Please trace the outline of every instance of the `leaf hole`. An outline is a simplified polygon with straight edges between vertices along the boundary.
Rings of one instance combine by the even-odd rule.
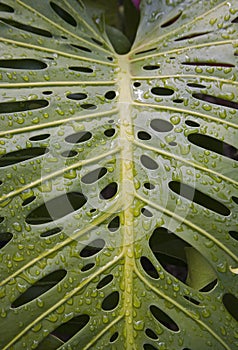
[[[13,13],[14,11],[14,10],[11,6],[7,5],[4,3],[0,3],[0,12],[6,12]]]
[[[195,83],[187,83],[187,86],[197,88],[203,89],[207,87],[206,86],[201,84]]]
[[[156,70],[160,68],[160,65],[146,65],[142,67],[144,68],[142,69],[147,70]]]
[[[88,67],[80,66],[70,66],[69,69],[71,70],[80,72],[85,73],[93,73],[93,69]]]
[[[84,247],[80,253],[80,256],[84,258],[92,257],[93,256],[97,254],[103,249],[105,245],[105,241],[102,239],[97,239],[93,241],[85,247]]]
[[[152,94],[160,96],[170,96],[174,94],[174,90],[168,88],[160,87],[155,87],[151,89]]]
[[[26,100],[28,101],[5,102],[1,102],[0,105],[0,114],[4,113],[8,113],[21,112],[30,110],[39,109],[43,108],[49,105],[49,102],[45,100]]]
[[[88,323],[90,319],[89,315],[83,314],[72,318],[72,319],[56,328],[51,334],[52,335],[65,342],[66,342],[71,339],[74,335],[84,328]]]
[[[87,264],[81,268],[82,273],[83,272],[87,271],[91,269],[95,266],[95,263],[89,263]]]
[[[211,33],[210,31],[206,31],[208,32],[193,33],[191,33],[182,37],[176,39],[173,41],[181,41],[194,38],[197,37],[198,37]]]
[[[116,308],[119,302],[119,293],[116,291],[114,291],[105,298],[102,303],[102,309],[106,311],[110,311]]]
[[[71,44],[71,46],[82,51],[91,53],[92,51],[92,50],[86,47],[77,45],[75,44]]]
[[[172,331],[175,332],[179,331],[179,327],[178,326],[173,319],[166,314],[168,313],[166,313],[156,306],[155,305],[151,305],[150,308],[150,310],[152,314],[156,319],[158,321],[167,328]]]
[[[104,131],[105,136],[110,137],[114,136],[114,135],[116,131],[114,128],[111,128]]]
[[[120,333],[116,332],[111,336],[110,340],[110,344],[111,343],[115,342],[118,338],[119,334]]]
[[[143,166],[148,169],[150,170],[154,170],[158,169],[158,165],[153,159],[146,155],[142,155],[140,158],[140,160]]]
[[[158,337],[154,331],[149,328],[148,327],[145,331],[146,335],[151,339],[156,340],[158,339]]]
[[[61,269],[51,273],[39,280],[31,286],[12,303],[11,308],[17,308],[37,298],[48,291],[54,287],[66,276],[67,272],[66,270]]]
[[[89,132],[85,131],[81,131],[70,135],[65,138],[66,142],[71,143],[77,144],[80,143],[90,140],[92,138],[92,134]]]
[[[165,120],[159,119],[153,119],[150,124],[151,128],[157,132],[168,132],[172,130],[173,129],[173,125],[169,122]]]
[[[141,212],[144,216],[149,218],[153,217],[153,214],[148,210],[146,208],[142,208],[141,211]]]
[[[87,98],[88,97],[87,94],[81,93],[73,93],[69,94],[66,96],[68,99],[77,100],[82,100]]]
[[[108,225],[108,227],[109,231],[114,232],[118,230],[120,226],[120,218],[121,217],[117,216],[116,217],[112,219]]]
[[[50,134],[38,134],[40,135],[33,136],[28,139],[31,141],[39,141],[47,139],[49,136],[50,138]]]
[[[176,103],[183,103],[185,101],[182,99],[174,99],[173,102]]]
[[[159,279],[159,275],[156,269],[149,259],[147,257],[143,256],[140,258],[140,262],[143,269],[146,273],[146,274],[155,279]]]
[[[186,119],[185,124],[191,127],[200,127],[200,124],[194,121],[188,120],[187,121]]]
[[[176,146],[178,144],[176,142],[172,141],[168,143],[170,144],[168,145],[172,146]]]
[[[238,320],[238,301],[237,297],[230,293],[226,293],[225,295],[224,293],[222,300],[224,305],[226,309],[237,322]]]
[[[62,151],[61,156],[67,158],[71,158],[77,155],[78,153],[76,151],[72,150],[68,151],[68,150],[63,152]]]
[[[148,53],[156,51],[157,48],[151,48],[151,49],[140,51],[134,54],[136,55],[145,54],[143,53]]]
[[[78,192],[69,192],[69,193],[61,195],[57,197],[46,202],[35,209],[27,216],[26,221],[29,224],[34,225],[38,225],[47,223],[59,219],[80,209],[87,201],[86,197],[82,193]]]
[[[12,239],[13,238],[13,234],[9,232],[1,232],[0,235],[0,249],[7,245]]]
[[[151,190],[155,189],[155,186],[153,184],[146,182],[148,183],[144,183],[144,187],[149,190]]]
[[[230,108],[238,109],[238,103],[222,98],[214,96],[201,93],[195,93],[191,95],[193,96],[193,97],[199,100],[211,103],[212,104],[223,106]]]
[[[113,182],[111,183],[104,188],[100,193],[100,199],[108,200],[112,198],[116,195],[118,188],[118,186],[116,182]]]
[[[215,280],[209,283],[204,287],[201,289],[200,288],[200,292],[209,292],[214,289],[217,285],[218,283],[217,279],[215,279]]]
[[[111,274],[110,274],[106,276],[98,283],[96,288],[98,289],[102,289],[103,288],[110,283],[113,279],[113,275]]]
[[[137,88],[141,86],[141,83],[137,82],[136,82],[132,85],[136,88]]]
[[[43,91],[42,94],[45,95],[50,95],[54,92],[53,91],[47,90],[45,91]]]
[[[90,172],[84,176],[82,177],[81,181],[86,184],[90,184],[94,183],[107,174],[107,169],[104,167],[100,167],[102,168],[98,168]]]
[[[100,41],[94,38],[91,38],[93,42],[100,46],[103,46],[103,43]]]
[[[107,58],[109,61],[113,61],[114,60],[113,57],[109,57],[111,56],[107,57]]]
[[[36,196],[32,196],[27,198],[22,202],[22,206],[25,206],[29,204],[35,200],[36,198]]]
[[[4,220],[4,217],[0,217],[0,222],[1,224]]]
[[[45,37],[52,38],[52,34],[50,32],[37,27],[35,27],[18,22],[13,20],[4,18],[0,18],[0,20],[6,24],[16,28],[24,31],[34,33],[32,34],[40,35]]]
[[[202,66],[219,67],[232,67],[232,68],[236,66],[234,65],[229,63],[217,62],[201,61],[196,61],[194,62],[182,62],[183,65],[196,66]]]
[[[70,14],[65,10],[61,7],[55,3],[51,1],[50,0],[50,5],[51,7],[57,15],[67,23],[71,25],[72,26],[76,27],[77,26],[77,22],[76,21],[71,14]]]
[[[232,23],[238,23],[238,17],[237,17],[230,22]]]
[[[144,344],[143,346],[144,350],[159,350],[157,348],[150,344]]]
[[[229,231],[229,235],[234,239],[238,241],[238,232],[236,231]]]
[[[114,91],[107,91],[104,96],[105,96],[105,98],[109,100],[113,100],[116,96],[116,92]]]
[[[137,134],[138,139],[143,140],[149,140],[151,139],[151,135],[148,133],[144,131],[139,131]]]
[[[169,187],[172,191],[181,196],[206,208],[213,211],[214,212],[221,215],[226,216],[230,215],[230,211],[225,205],[213,198],[212,198],[204,193],[189,185],[176,181],[173,181],[169,182]]]
[[[85,104],[81,105],[81,108],[88,110],[89,108],[89,110],[93,110],[97,109],[97,106],[93,104]]]
[[[29,148],[11,152],[3,155],[0,158],[0,167],[4,167],[22,162],[39,157],[49,152],[50,151],[46,148],[42,147],[31,147],[33,148]]]
[[[185,299],[193,304],[198,306],[199,304],[200,306],[200,302],[189,296],[184,296]]]
[[[41,233],[40,237],[47,237],[55,235],[61,232],[63,228],[59,227],[57,227],[46,231],[42,233]]]
[[[189,141],[197,146],[204,148],[231,159],[238,161],[238,149],[231,145],[223,141],[221,141],[213,137],[198,133],[194,133],[187,136]]]
[[[232,200],[237,204],[238,204],[238,197],[232,196]]]
[[[0,68],[14,69],[27,70],[42,70],[46,68],[47,68],[47,64],[41,61],[34,59],[30,59],[24,58],[26,59],[16,59],[0,60]]]
[[[165,22],[161,25],[161,28],[164,28],[170,26],[176,22],[181,16],[182,15],[182,11],[181,11],[178,13],[170,19]]]

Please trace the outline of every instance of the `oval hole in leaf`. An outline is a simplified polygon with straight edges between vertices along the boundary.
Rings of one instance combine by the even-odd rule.
[[[78,192],[69,192],[71,193],[64,194],[57,197],[48,201],[32,211],[27,217],[26,220],[27,223],[33,225],[38,225],[47,223],[61,218],[76,211],[82,207],[87,201],[86,197],[82,193]]]
[[[151,190],[155,189],[155,186],[153,184],[149,183],[144,183],[144,187],[149,190]]]
[[[120,333],[116,332],[111,336],[110,341],[110,343],[112,343],[116,341],[119,335],[119,334]]]
[[[103,46],[103,43],[98,40],[94,38],[91,38],[93,42],[100,46]]]
[[[150,344],[144,344],[143,347],[144,350],[159,350],[157,348]]]
[[[195,33],[191,33],[182,37],[176,39],[173,41],[181,41],[185,40],[190,39],[201,36],[211,33],[210,31],[206,31],[206,32]]]
[[[83,314],[72,318],[72,319],[56,328],[51,334],[63,341],[66,342],[71,339],[74,335],[85,327],[88,323],[90,319],[89,315]]]
[[[187,86],[197,88],[201,88],[202,89],[206,88],[206,86],[201,84],[195,83],[187,83]]]
[[[102,303],[102,309],[106,311],[110,311],[116,308],[119,302],[119,293],[116,291],[114,291],[105,298]]]
[[[91,269],[95,266],[95,263],[88,263],[90,264],[86,264],[86,265],[82,267],[81,271],[83,272],[87,271]]]
[[[154,340],[158,339],[158,337],[155,333],[154,331],[149,328],[147,328],[145,332],[146,334],[149,338]]]
[[[162,24],[161,23],[161,28],[164,28],[169,26],[176,22],[180,17],[182,15],[182,11],[181,11],[178,13],[170,19],[165,22]]]
[[[179,331],[179,328],[177,324],[163,311],[156,306],[155,305],[151,305],[150,308],[150,310],[152,314],[157,320],[158,321],[166,327],[171,330],[175,332]]]
[[[39,35],[50,38],[52,37],[52,34],[50,32],[40,28],[36,27],[35,27],[18,22],[13,20],[4,18],[0,18],[0,20],[8,25],[9,25],[16,28],[28,32],[26,33],[30,32],[34,34]]]
[[[144,68],[142,69],[147,70],[156,70],[160,68],[160,65],[146,65],[142,67]]]
[[[114,136],[115,132],[115,129],[113,128],[111,128],[104,131],[105,136],[110,137]]]
[[[136,88],[141,86],[141,83],[137,82],[136,81],[133,85],[135,88],[136,86]]]
[[[39,141],[47,139],[49,136],[50,138],[50,134],[41,134],[39,135],[33,136],[28,139],[31,141]]]
[[[140,131],[137,133],[137,137],[141,140],[149,140],[151,139],[151,135],[148,133],[144,131]]]
[[[238,320],[238,298],[234,295],[230,293],[226,293],[225,295],[224,293],[222,300],[224,305],[226,309],[232,316],[237,322]]]
[[[39,60],[33,59],[29,59],[26,58],[22,59],[16,59],[0,60],[0,68],[14,69],[31,70],[41,70],[47,68],[47,64]]]
[[[86,47],[77,45],[75,44],[71,44],[71,46],[78,49],[86,52],[90,52],[91,54],[92,50]]]
[[[4,217],[0,217],[0,222],[1,224],[4,220]]]
[[[22,202],[22,206],[25,206],[29,204],[35,200],[36,196],[32,196],[27,198]]]
[[[200,124],[194,121],[188,120],[187,121],[186,119],[185,124],[191,127],[199,127],[200,125]]]
[[[106,276],[98,283],[96,288],[98,289],[102,289],[103,288],[110,283],[113,279],[113,275],[111,274],[110,274]]]
[[[170,96],[174,94],[174,90],[168,88],[160,87],[155,87],[151,89],[152,94],[160,96]]]
[[[26,111],[31,110],[44,108],[49,105],[49,102],[45,100],[26,100],[28,101],[5,102],[1,102],[0,105],[0,114],[5,113],[10,113]]]
[[[112,219],[110,223],[109,222],[108,227],[109,231],[114,232],[118,230],[120,226],[120,218],[121,217],[117,216],[116,217]]]
[[[176,181],[172,181],[170,182],[169,183],[169,187],[172,191],[181,196],[200,205],[221,215],[226,216],[230,215],[230,210],[224,205],[220,202],[206,194],[189,185]]]
[[[144,271],[151,277],[155,279],[159,279],[159,275],[156,269],[149,259],[147,257],[143,256],[140,259],[141,265]]]
[[[140,160],[143,166],[148,169],[152,170],[156,170],[158,167],[158,165],[153,159],[146,155],[142,155],[140,158]]]
[[[149,240],[149,245],[155,257],[165,270],[178,279],[184,283],[185,283],[187,277],[188,271],[186,256],[184,248],[190,246],[190,245],[170,231],[166,228],[162,227],[157,227],[153,232]]]
[[[84,247],[80,253],[80,256],[84,258],[90,257],[97,254],[103,249],[105,245],[105,241],[102,239],[97,239],[93,241],[85,247]]]
[[[74,19],[72,15],[71,15],[65,10],[61,7],[55,3],[54,2],[50,1],[50,5],[57,15],[67,23],[75,27],[77,26],[77,23],[75,19]]]
[[[67,272],[66,270],[60,269],[62,270],[58,270],[51,273],[39,280],[31,286],[12,303],[11,307],[13,308],[17,308],[37,298],[48,291],[54,287],[66,276]]]
[[[156,48],[151,48],[151,49],[140,51],[134,54],[137,55],[138,55],[146,53],[152,52],[156,50]]]
[[[222,98],[206,94],[200,93],[193,93],[192,96],[197,99],[203,101],[208,102],[212,104],[223,106],[231,108],[238,109],[238,103]]]
[[[185,299],[193,304],[198,306],[199,304],[200,306],[200,302],[191,297],[187,296],[184,296]]]
[[[87,141],[90,139],[91,139],[92,135],[90,132],[82,131],[80,132],[78,132],[70,135],[65,138],[66,141],[70,143],[79,143]]]
[[[174,99],[173,102],[176,103],[183,103],[185,101],[182,99]]]
[[[142,207],[141,212],[144,216],[149,218],[153,217],[153,215],[148,209],[144,208],[143,209]]]
[[[118,186],[116,182],[113,182],[108,185],[101,191],[99,196],[101,200],[102,199],[106,200],[110,199],[116,195],[118,188]]]
[[[215,288],[218,282],[216,278],[215,280],[209,283],[204,287],[201,289],[200,288],[200,292],[209,292]]]
[[[238,241],[238,232],[236,231],[229,231],[229,235],[234,239]]]
[[[237,17],[230,22],[232,23],[238,23],[238,17]]]
[[[232,196],[232,200],[237,204],[238,204],[238,197]]]
[[[114,91],[107,91],[104,96],[105,96],[105,98],[109,100],[113,100],[116,96],[116,92]]]
[[[93,110],[97,109],[97,106],[93,104],[84,104],[80,106],[82,107],[81,108],[85,109],[88,110],[86,109]]]
[[[40,234],[42,235],[39,236],[43,237],[47,237],[57,234],[62,231],[62,228],[58,227],[57,227],[55,228],[54,228],[50,230],[46,231]]]
[[[33,148],[29,148],[11,152],[4,155],[0,157],[0,167],[4,167],[22,162],[39,157],[49,152],[48,148],[42,147],[31,147]]]
[[[81,93],[71,93],[73,94],[69,94],[66,96],[68,99],[77,100],[83,100],[87,98],[88,97],[87,94]]]
[[[50,95],[54,92],[53,91],[47,90],[45,91],[43,91],[42,94],[45,95]]]
[[[225,142],[219,140],[210,136],[205,135],[198,133],[194,133],[187,136],[189,141],[197,146],[204,148],[231,159],[238,161],[238,149],[231,145]]]
[[[165,120],[159,119],[153,119],[150,123],[151,128],[154,130],[158,132],[168,132],[172,130],[173,129],[173,125],[169,122]]]
[[[13,13],[14,11],[14,9],[10,6],[3,3],[0,3],[0,12],[6,12]]]
[[[9,232],[1,232],[0,235],[0,249],[7,245],[12,239],[13,238],[13,234]]]
[[[90,184],[94,183],[107,174],[107,169],[104,167],[100,167],[102,168],[98,168],[88,173],[82,177],[81,181],[86,184]]]
[[[80,72],[85,73],[93,73],[93,69],[88,67],[80,66],[70,66],[69,69],[71,70]]]
[[[70,158],[76,156],[78,153],[76,151],[72,150],[68,151],[69,150],[62,152],[61,155],[62,156],[66,158]]]
[[[197,61],[193,62],[183,62],[181,63],[185,65],[196,66],[203,66],[220,67],[235,67],[235,65],[229,63],[217,62],[201,61]]]

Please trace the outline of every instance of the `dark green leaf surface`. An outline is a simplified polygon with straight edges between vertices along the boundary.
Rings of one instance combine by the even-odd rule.
[[[202,350],[236,350],[238,343],[237,225],[238,203],[237,160],[237,117],[238,1],[160,1],[144,0],[141,4],[141,20],[134,45],[128,55],[117,55],[106,34],[100,11],[87,10],[80,0],[5,0],[0,5],[0,257],[1,264],[0,301],[0,348],[4,350],[55,349]]]

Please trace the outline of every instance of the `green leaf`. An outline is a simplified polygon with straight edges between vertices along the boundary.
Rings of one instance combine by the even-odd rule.
[[[120,349],[167,350],[204,349],[235,350],[238,344],[237,243],[238,186],[237,175],[237,119],[238,115],[237,86],[237,21],[238,11],[237,0],[203,2],[196,0],[172,1],[142,1],[140,25],[131,51],[124,56],[116,53],[107,35],[101,10],[85,6],[78,0],[5,0],[0,6],[0,231],[0,346],[1,350],[44,349]],[[218,281],[203,288],[212,279]]]

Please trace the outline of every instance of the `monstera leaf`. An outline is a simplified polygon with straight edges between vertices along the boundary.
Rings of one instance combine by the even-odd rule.
[[[117,55],[108,38],[100,11],[89,9],[79,0],[2,0],[0,4],[0,90],[0,188],[1,194],[0,231],[1,253],[0,326],[0,349],[34,349],[43,350],[64,349],[225,350],[238,349],[238,267],[237,246],[238,234],[237,137],[238,103],[237,99],[238,21],[238,0],[223,1],[173,0],[145,0],[141,2],[141,20],[132,50],[126,55]]]

